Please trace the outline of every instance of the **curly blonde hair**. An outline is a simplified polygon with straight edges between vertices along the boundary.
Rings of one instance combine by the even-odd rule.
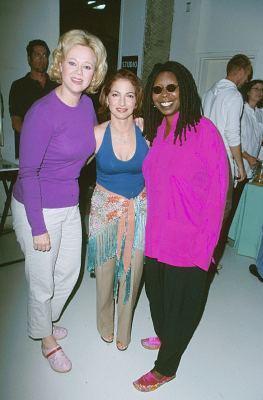
[[[99,87],[102,83],[105,77],[107,70],[107,63],[106,59],[107,55],[106,50],[100,39],[93,35],[85,31],[81,30],[70,30],[62,35],[59,40],[57,48],[53,52],[52,56],[53,58],[49,71],[49,75],[51,79],[56,81],[60,84],[62,82],[61,69],[60,67],[63,60],[65,59],[66,55],[71,48],[76,45],[80,45],[88,47],[93,51],[96,57],[96,62],[95,71],[93,77],[89,86],[86,90],[87,93],[96,93]]]

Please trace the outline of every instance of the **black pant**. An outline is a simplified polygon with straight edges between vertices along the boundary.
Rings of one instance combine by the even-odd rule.
[[[151,316],[156,334],[162,342],[155,365],[155,370],[160,373],[167,376],[171,376],[176,373],[181,357],[190,341],[199,323],[205,307],[208,290],[208,281],[206,272],[196,267],[176,267],[161,263],[154,259],[146,257],[145,272],[145,287],[147,296],[150,303]]]

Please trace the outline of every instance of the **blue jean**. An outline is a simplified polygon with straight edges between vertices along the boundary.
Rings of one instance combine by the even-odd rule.
[[[256,261],[256,265],[259,273],[262,277],[263,279],[263,225],[262,227],[262,235],[261,242],[259,250]]]

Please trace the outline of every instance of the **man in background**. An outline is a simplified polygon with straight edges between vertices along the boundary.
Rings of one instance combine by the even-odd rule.
[[[229,216],[232,206],[232,195],[235,181],[240,182],[244,181],[246,177],[241,148],[240,122],[243,109],[243,99],[238,89],[245,83],[252,78],[253,71],[251,63],[248,57],[242,54],[237,54],[230,59],[227,65],[226,78],[220,80],[213,85],[205,94],[203,98],[203,105],[204,115],[214,123],[218,129],[224,142],[230,165],[230,180],[223,224],[218,245],[214,253],[215,263],[218,268],[226,243],[230,222]]]
[[[11,86],[9,97],[9,110],[13,127],[15,134],[15,157],[19,158],[19,138],[22,127],[24,116],[33,103],[48,93],[57,86],[57,83],[50,80],[48,74],[46,73],[48,66],[50,51],[45,41],[37,39],[29,42],[26,49],[28,62],[31,71],[23,77],[13,82]]]

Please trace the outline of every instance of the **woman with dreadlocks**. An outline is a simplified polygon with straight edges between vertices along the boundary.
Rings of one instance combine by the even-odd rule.
[[[157,338],[142,339],[142,345],[148,349],[159,348],[158,355],[153,369],[133,383],[139,391],[151,391],[174,378],[181,358],[197,327],[204,309],[207,295],[208,285],[207,273],[219,235],[224,211],[228,181],[228,164],[225,148],[220,135],[212,122],[202,116],[201,103],[193,77],[185,67],[177,62],[170,61],[163,64],[155,64],[146,84],[144,111],[145,136],[150,141],[151,146],[143,165],[148,205],[147,212],[145,254],[146,258],[145,269],[145,283],[146,293],[149,300],[152,319]]]

